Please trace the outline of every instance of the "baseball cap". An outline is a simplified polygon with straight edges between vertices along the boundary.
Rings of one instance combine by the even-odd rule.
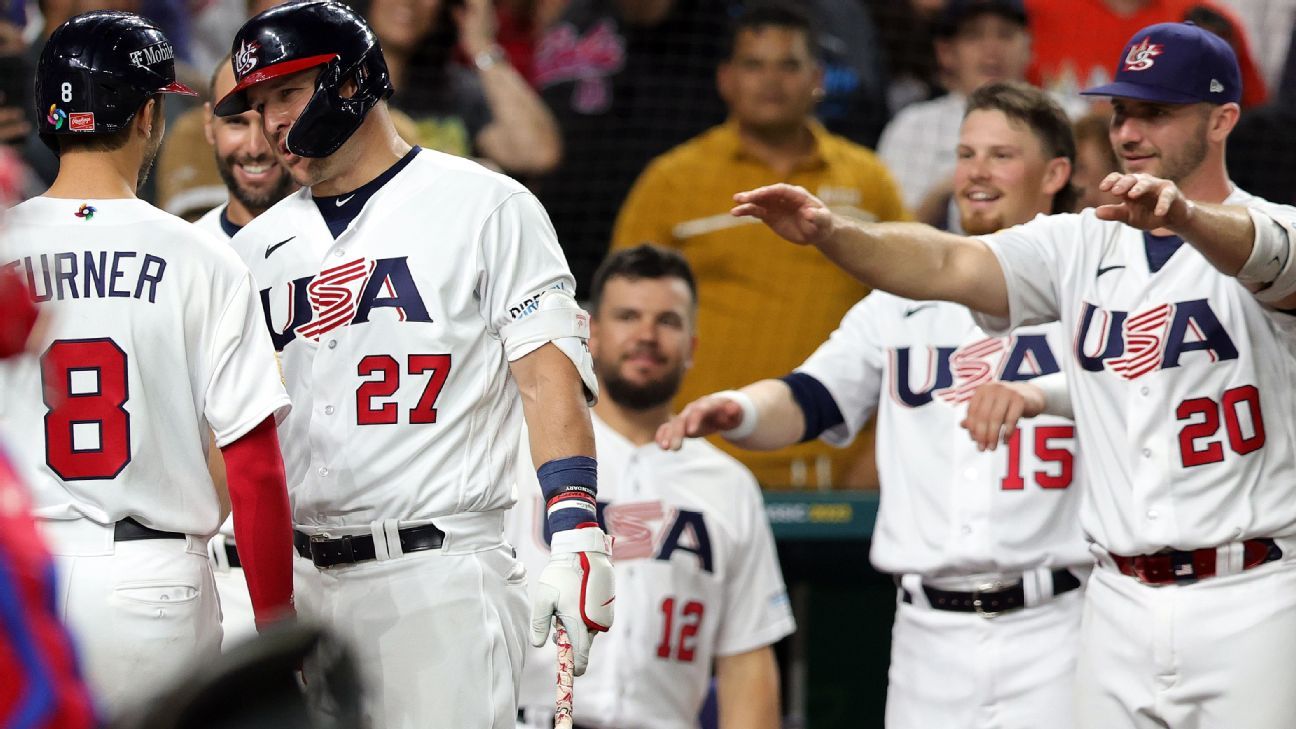
[[[1082,91],[1084,95],[1113,96],[1160,103],[1187,104],[1202,102],[1220,104],[1239,101],[1241,97],[1241,76],[1237,59],[1231,47],[1222,38],[1192,23],[1162,23],[1149,26],[1135,33],[1123,50],[1113,82]]]
[[[948,37],[956,34],[963,23],[974,16],[987,13],[995,14],[1025,26],[1028,18],[1023,0],[948,0],[935,30],[938,35]]]

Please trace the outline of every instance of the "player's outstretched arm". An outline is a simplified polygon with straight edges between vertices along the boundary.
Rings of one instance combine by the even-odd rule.
[[[1059,372],[1026,382],[1011,382],[993,381],[977,388],[968,404],[966,416],[960,424],[968,432],[980,451],[994,451],[1000,441],[1007,443],[1021,418],[1031,418],[1043,414],[1073,418],[1072,408],[1064,374]]]
[[[779,696],[779,674],[772,647],[766,646],[735,655],[717,657],[715,667],[720,729],[778,729],[781,725],[781,712]]]
[[[273,415],[269,416],[250,432],[220,450],[224,459],[230,500],[235,520],[235,538],[246,575],[249,592],[258,629],[275,620],[292,616],[292,528],[284,468]]]
[[[1120,203],[1101,206],[1094,211],[1099,218],[1119,221],[1143,230],[1168,229],[1192,245],[1218,270],[1246,284],[1260,299],[1281,309],[1296,308],[1296,251],[1292,251],[1291,228],[1273,219],[1263,211],[1240,206],[1212,204],[1190,201],[1174,182],[1144,174],[1111,173],[1100,183],[1099,188],[1121,199]]]
[[[521,393],[531,452],[546,505],[547,521],[552,534],[550,560],[532,588],[532,645],[543,646],[552,629],[555,618],[561,621],[571,639],[575,676],[584,674],[594,633],[611,628],[615,595],[610,542],[597,523],[597,477],[593,431],[586,403],[583,381],[574,363],[552,341],[509,363]]]
[[[774,450],[798,443],[804,434],[804,414],[785,381],[771,379],[759,381],[736,391],[726,391],[705,396],[690,403],[678,414],[658,429],[655,440],[662,449],[679,451],[685,438],[702,437],[720,433],[738,446],[752,450]]]
[[[866,285],[916,300],[945,299],[994,316],[1008,315],[1007,287],[1000,264],[987,245],[979,240],[950,234],[920,223],[863,223],[832,213],[824,203],[803,188],[782,183],[736,194],[732,215],[757,217],[782,237],[796,244],[816,246],[828,258]]]

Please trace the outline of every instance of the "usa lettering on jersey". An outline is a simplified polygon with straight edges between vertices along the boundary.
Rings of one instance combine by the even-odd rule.
[[[262,289],[260,293],[265,320],[276,350],[280,351],[297,336],[316,341],[324,334],[339,327],[367,323],[375,309],[392,308],[399,321],[432,322],[423,297],[410,271],[407,257],[372,259],[359,258],[324,270],[318,274],[295,279],[287,283],[285,296],[277,297],[271,288]]]
[[[1044,334],[1024,334],[1010,337],[987,337],[955,347],[916,348],[900,347],[890,349],[891,394],[896,401],[910,408],[922,407],[937,399],[951,405],[959,405],[967,402],[978,387],[990,381],[1022,381],[1057,372],[1060,368]],[[919,378],[922,384],[914,388],[913,383]]]
[[[1109,371],[1127,380],[1134,380],[1151,372],[1179,367],[1191,353],[1198,353],[1208,363],[1238,359],[1238,349],[1206,299],[1195,299],[1160,305],[1135,312],[1103,309],[1088,302],[1084,303],[1074,341],[1075,356],[1082,369],[1091,372]]]
[[[711,539],[704,516],[701,512],[667,506],[660,501],[631,502],[615,504],[599,501],[597,507],[597,520],[600,527],[608,534],[615,537],[612,556],[615,562],[645,559],[670,561],[676,552],[683,552],[694,556],[700,569],[708,573],[714,572],[714,556]],[[547,523],[541,520],[545,545],[551,544],[551,535]]]

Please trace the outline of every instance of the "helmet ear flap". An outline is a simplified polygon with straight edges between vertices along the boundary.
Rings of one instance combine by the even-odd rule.
[[[349,69],[343,69],[338,59],[329,62],[318,78],[315,92],[294,124],[284,142],[291,153],[308,158],[326,157],[337,151],[361,125],[367,113],[381,100],[391,95],[391,88],[385,64],[377,53],[369,53]],[[351,80],[357,89],[350,97],[341,97],[341,87],[346,80]]]

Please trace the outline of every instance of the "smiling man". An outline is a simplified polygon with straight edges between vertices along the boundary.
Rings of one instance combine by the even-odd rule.
[[[281,424],[293,509],[298,605],[303,614],[334,629],[354,649],[365,688],[367,722],[385,729],[414,729],[429,726],[511,729],[516,721],[516,687],[527,639],[543,645],[556,615],[571,636],[576,675],[583,673],[594,634],[612,625],[614,599],[608,540],[596,523],[597,469],[588,407],[598,390],[587,348],[588,318],[573,299],[574,283],[544,209],[524,187],[471,161],[413,147],[400,140],[386,102],[393,91],[378,39],[360,16],[341,3],[319,0],[280,5],[251,18],[233,39],[232,62],[237,84],[214,108],[221,117],[257,111],[269,147],[302,189],[253,220],[231,242],[254,274],[296,413]],[[538,577],[528,623],[525,571],[502,536],[504,511],[514,503],[512,466],[522,420],[526,421],[554,543],[549,562]],[[310,693],[322,685],[313,665],[305,666]]]
[[[962,727],[1009,729],[1066,728],[1072,726],[1070,701],[1081,614],[1080,586],[1091,562],[1077,520],[1074,426],[1063,418],[1039,418],[1013,435],[1009,453],[981,453],[958,427],[974,387],[992,379],[1019,381],[1057,373],[1069,346],[1058,326],[1025,330],[1010,338],[989,336],[974,324],[970,310],[952,303],[913,300],[875,291],[853,308],[827,342],[789,376],[698,399],[658,432],[663,447],[678,448],[685,437],[720,432],[743,448],[768,449],[817,438],[836,446],[847,444],[878,410],[877,451],[883,496],[869,556],[876,569],[894,575],[900,588],[894,628],[886,716],[887,729]],[[1068,183],[1075,150],[1068,119],[1045,93],[1018,81],[986,85],[971,95],[960,135],[954,177],[959,209],[964,227],[990,233],[1072,205],[1075,193]]]
[[[230,116],[219,116],[214,113],[210,102],[204,105],[207,115],[204,126],[206,139],[213,148],[217,169],[229,195],[228,201],[207,213],[195,223],[223,237],[231,237],[254,218],[297,189],[297,184],[275,157],[261,130],[260,114],[253,110]],[[211,80],[210,99],[221,100],[235,85],[234,75],[228,56],[218,66]]]
[[[1099,187],[1120,201],[1074,215],[1049,216],[987,236],[961,238],[916,224],[861,225],[834,215],[805,191],[777,185],[736,195],[735,215],[756,215],[793,243],[813,245],[860,279],[909,298],[953,300],[975,310],[981,327],[1001,332],[1025,325],[1061,320],[1074,344],[1066,369],[1088,488],[1079,516],[1098,559],[1087,592],[1077,673],[1079,724],[1085,729],[1164,727],[1287,729],[1296,715],[1296,568],[1295,431],[1292,381],[1296,378],[1296,209],[1268,202],[1236,188],[1227,175],[1224,145],[1240,114],[1241,74],[1233,50],[1219,37],[1192,24],[1165,23],[1136,32],[1117,58],[1115,81],[1089,91],[1117,101],[1110,134],[1127,172],[1110,174]]]

